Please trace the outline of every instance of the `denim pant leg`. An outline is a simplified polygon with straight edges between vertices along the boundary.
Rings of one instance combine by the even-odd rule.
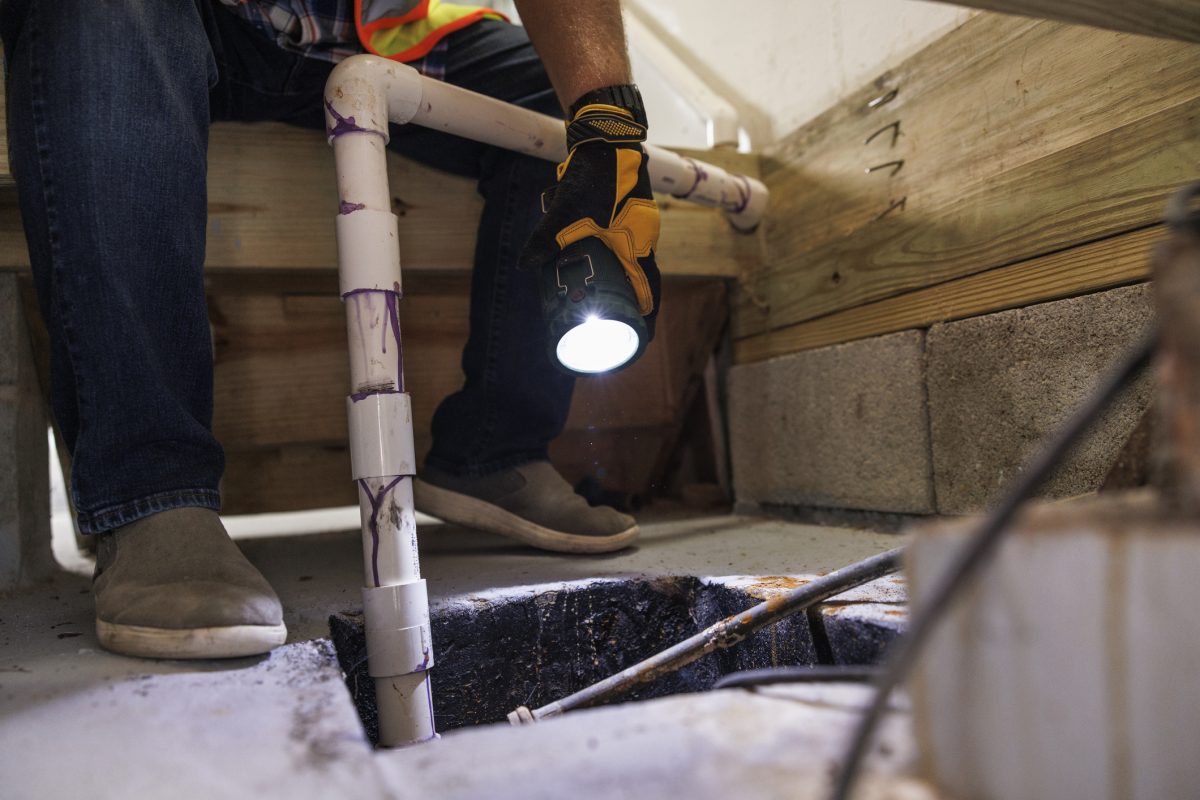
[[[89,533],[103,532],[154,512],[181,506],[216,507],[224,454],[212,434],[212,354],[202,275],[206,219],[206,160],[209,86],[216,76],[206,28],[210,7],[192,0],[69,0],[4,0],[0,13],[7,72],[9,147],[39,300],[49,328],[52,352],[52,407],[73,458],[71,484],[80,529]]]
[[[547,456],[547,444],[563,431],[575,380],[553,367],[546,354],[545,335],[536,273],[517,270],[518,256],[541,215],[540,193],[555,182],[555,164],[413,127],[396,131],[391,144],[399,152],[434,166],[479,178],[478,188],[485,201],[477,239],[470,302],[470,333],[461,361],[465,379],[464,387],[444,400],[432,418],[433,445],[426,462],[451,473],[480,475]],[[449,44],[446,82],[555,116],[562,113],[547,76],[523,28],[487,20],[454,34]]]

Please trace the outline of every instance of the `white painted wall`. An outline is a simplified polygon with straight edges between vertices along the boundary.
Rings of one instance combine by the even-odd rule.
[[[624,0],[625,7],[658,33],[684,61],[738,108],[754,149],[759,150],[797,128],[856,89],[965,21],[974,12],[955,6],[917,0],[750,0],[741,3],[724,0]],[[662,145],[705,147],[704,129],[697,116],[679,105],[653,66],[633,52],[635,74],[647,103],[651,125],[651,141]]]
[[[853,91],[965,21],[974,11],[951,5],[919,0],[622,0],[622,5],[655,32],[683,62],[738,109],[749,145],[756,151],[780,139]],[[650,141],[658,145],[703,148],[710,146],[704,118],[672,91],[668,76],[652,61],[631,47],[634,75],[646,102],[650,124]],[[474,0],[478,4],[494,7],[519,22],[513,0]]]

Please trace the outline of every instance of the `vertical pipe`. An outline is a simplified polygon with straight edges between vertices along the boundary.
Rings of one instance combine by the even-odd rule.
[[[379,744],[390,747],[420,742],[436,737],[428,672],[433,665],[426,583],[420,577],[412,483],[415,468],[410,397],[404,390],[402,337],[399,326],[398,304],[402,293],[396,219],[390,210],[385,154],[386,132],[364,130],[349,118],[335,115],[329,132],[334,148],[339,201],[337,228],[340,288],[346,311],[351,383],[347,404],[353,473],[359,489],[365,581],[363,594],[369,673],[375,682],[379,721]]]
[[[402,345],[397,306],[402,293],[396,217],[391,213],[385,149],[391,124],[415,123],[550,160],[560,160],[566,156],[565,129],[561,121],[423,77],[409,66],[362,54],[342,61],[330,75],[325,94],[327,133],[334,150],[339,203],[336,221],[341,296],[346,304],[351,380],[347,404],[354,478],[359,486],[366,582],[363,593],[370,675],[375,679],[380,723],[380,744],[393,747],[436,737],[427,672],[433,665],[426,585],[420,577],[412,489],[414,466],[410,399],[404,390]],[[653,187],[691,201],[725,208],[737,228],[750,229],[757,223],[767,200],[765,187],[757,181],[647,146]]]

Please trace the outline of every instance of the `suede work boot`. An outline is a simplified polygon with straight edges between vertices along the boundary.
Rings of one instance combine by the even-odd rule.
[[[151,658],[188,659],[241,657],[266,653],[287,639],[280,602],[269,584],[229,537],[215,511],[192,507],[163,511],[97,537],[97,563],[93,581],[98,641],[103,648],[120,654]]]
[[[629,546],[638,538],[639,530],[633,518],[608,507],[592,507],[545,461],[536,461],[481,477],[457,477],[432,467],[425,467],[415,487],[416,509],[448,522],[508,537],[540,549],[572,554],[591,554],[612,552]]]

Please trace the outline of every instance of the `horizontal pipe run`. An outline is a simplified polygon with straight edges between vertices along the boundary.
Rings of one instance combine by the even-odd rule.
[[[385,143],[389,138],[388,122],[399,124],[410,123],[559,163],[567,156],[565,129],[563,121],[421,75],[410,67],[368,54],[347,58],[334,69],[326,88],[326,117],[328,137],[334,142],[347,134],[376,133]],[[746,232],[756,227],[765,212],[769,194],[763,183],[751,177],[731,174],[720,167],[678,155],[660,147],[644,145],[653,189],[696,204],[723,208],[736,229]]]
[[[900,570],[903,548],[895,548],[816,579],[805,585],[780,594],[743,612],[731,616],[631,667],[564,698],[533,710],[522,706],[508,715],[511,724],[526,724],[619,697],[639,686],[676,671],[708,654],[737,644],[756,631],[783,618],[856,587]]]

